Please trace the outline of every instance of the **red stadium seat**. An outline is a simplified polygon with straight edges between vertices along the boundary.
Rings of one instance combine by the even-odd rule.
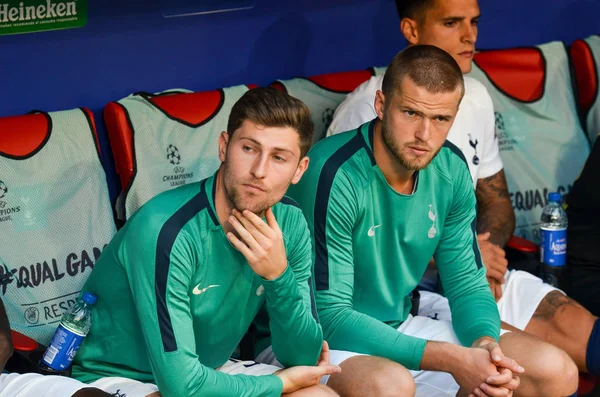
[[[42,353],[43,345],[48,343],[64,310],[74,302],[102,250],[116,232],[104,171],[101,163],[98,138],[92,113],[88,109],[80,108],[66,111],[50,112],[33,111],[25,115],[0,118],[0,167],[3,171],[0,177],[4,186],[0,199],[0,232],[4,237],[0,240],[0,275],[3,285],[2,299],[12,328],[11,337],[15,351],[24,353],[7,365],[9,371],[22,365],[12,366],[16,361],[22,363],[31,352]],[[31,288],[29,295],[21,294],[21,272],[32,279],[23,286]],[[79,269],[71,267],[71,259],[81,257]],[[41,283],[43,268],[43,280],[53,283]],[[35,364],[30,362],[29,369]]]
[[[333,117],[334,112],[338,105],[342,102],[346,95],[350,93],[361,84],[369,79],[374,73],[370,70],[343,72],[326,74],[305,78],[301,77],[287,80],[279,80],[270,85],[285,92],[301,100],[308,106],[311,111],[312,120],[315,124],[315,136],[312,142],[316,142],[324,137]]]
[[[108,104],[104,110],[104,117],[122,188],[122,193],[117,202],[117,214],[120,220],[126,220],[133,212],[156,194],[179,185],[203,179],[213,173],[218,166],[217,139],[221,131],[225,130],[228,116],[232,106],[248,89],[256,86],[250,85],[226,88],[210,91],[193,93],[188,91],[174,90],[156,94],[138,93]],[[177,161],[167,161],[168,157],[161,154],[165,149],[171,150]],[[136,156],[136,147],[140,147],[142,151]],[[140,153],[153,153],[142,157]]]
[[[474,59],[475,63],[485,72],[490,80],[500,89],[510,96],[524,102],[532,102],[537,100],[542,96],[544,89],[544,80],[545,60],[540,51],[536,48],[516,48],[512,49],[485,51],[475,54]]]
[[[223,90],[214,90],[204,92],[188,93],[171,92],[159,95],[140,94],[148,96],[149,100],[168,117],[180,120],[191,126],[198,127],[211,118],[223,105]],[[125,108],[117,102],[111,102],[104,108],[104,119],[107,126],[107,130],[115,160],[116,168],[120,178],[122,188],[126,190],[134,171],[135,157],[133,147],[133,131]]]
[[[566,76],[557,76],[565,71],[568,76],[569,69],[566,55],[547,58],[541,49],[545,47],[552,51],[550,45],[531,48],[520,48],[479,52],[475,56],[475,75],[488,89],[494,102],[495,111],[502,112],[504,122],[513,118],[519,122],[510,125],[498,126],[498,115],[496,115],[496,132],[499,140],[521,138],[525,144],[521,145],[518,140],[514,147],[519,149],[524,148],[521,157],[514,156],[515,149],[505,151],[500,147],[509,186],[516,190],[535,189],[518,182],[521,173],[542,174],[549,168],[543,161],[544,153],[539,153],[534,150],[528,151],[533,146],[539,145],[539,139],[556,140],[556,146],[562,137],[555,138],[549,133],[544,135],[543,120],[556,117],[554,123],[567,122],[579,131],[564,131],[565,137],[569,132],[573,135],[557,149],[566,158],[575,159],[571,167],[576,169],[572,179],[566,183],[572,183],[584,162],[588,151],[578,151],[569,146],[576,140],[580,143],[580,148],[588,149],[588,144],[581,129],[573,92],[573,81]],[[530,266],[531,259],[537,255],[538,246],[529,240],[514,235],[506,246],[521,253],[516,255],[508,249],[507,254],[508,258],[526,258],[525,263]],[[597,378],[586,374],[580,374],[579,395],[586,395],[594,390]],[[540,103],[543,98],[561,104],[565,113],[559,116],[547,111]],[[552,92],[553,97],[548,97],[548,81],[554,84],[564,84],[560,88]],[[543,182],[548,189],[554,189],[561,183],[550,179]],[[549,53],[562,55],[561,44],[553,44],[554,51]],[[530,219],[533,223],[540,218],[536,212]],[[527,222],[524,216],[521,221],[517,217],[517,224]],[[538,267],[522,269],[535,272]],[[538,129],[539,135],[528,135]],[[586,99],[590,93],[580,92]],[[557,129],[554,134],[564,134]],[[537,118],[543,121],[538,124]],[[496,101],[501,102],[498,107]],[[519,211],[515,209],[517,216]],[[506,100],[503,96],[511,99]]]
[[[570,50],[570,54],[576,79],[578,91],[578,98],[581,114],[581,119],[587,130],[588,136],[592,143],[593,143],[600,132],[600,67],[598,63],[598,54],[594,55],[593,50],[589,43],[598,43],[598,36],[593,36],[583,40],[577,40],[572,43]]]
[[[360,71],[355,71],[324,74],[306,78],[322,88],[330,91],[347,94],[351,92],[372,76],[372,72],[368,70],[362,70]],[[284,86],[279,82],[275,82],[271,85],[285,92]]]
[[[32,111],[28,115],[5,117],[0,120],[0,154],[10,158],[19,159],[26,158],[41,149],[50,136],[50,130],[48,127],[48,116],[44,113]],[[81,108],[86,114],[94,132],[94,136],[98,150],[100,150],[94,118],[90,110],[86,108]],[[14,131],[28,131],[19,135],[19,139],[14,139]]]
[[[165,94],[155,95],[146,94],[155,105],[170,118],[175,118],[195,127],[200,126],[211,118],[221,107],[223,100],[223,91],[219,90],[191,93],[170,92]],[[119,174],[122,188],[126,189],[129,184],[134,170],[133,133],[127,114],[123,106],[117,102],[111,102],[104,108],[104,117],[115,161],[117,173]],[[258,86],[251,84],[246,86],[251,89]]]
[[[596,387],[598,383],[598,378],[587,374],[580,374],[579,381],[578,396],[588,395],[592,396],[591,393],[595,391],[594,396],[597,395]]]
[[[594,100],[598,94],[599,84],[599,79],[597,67],[594,60],[593,55],[589,46],[584,40],[575,40],[572,44],[570,50],[570,55],[572,60],[576,78],[578,90],[578,97],[583,113],[587,114]]]
[[[16,351],[29,352],[36,350],[38,347],[38,343],[34,340],[16,331],[11,330],[11,337],[13,346]]]
[[[556,191],[566,194],[582,168],[590,149],[588,140],[579,118],[567,50],[563,42],[553,42],[533,47],[483,51],[475,55],[473,69],[469,76],[478,80],[487,90],[493,102],[495,117],[495,131],[516,218],[515,235],[539,242],[539,219],[549,191]],[[536,251],[535,246],[516,239],[509,244],[529,253]]]

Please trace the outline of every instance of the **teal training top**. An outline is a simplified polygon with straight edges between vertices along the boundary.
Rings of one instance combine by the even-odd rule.
[[[358,129],[324,139],[309,151],[310,165],[299,184],[290,188],[288,194],[297,201],[304,212],[313,236],[314,271],[317,306],[325,337],[332,349],[345,350],[385,357],[412,369],[419,368],[427,340],[398,333],[396,328],[408,317],[411,307],[409,295],[422,277],[430,259],[434,257],[451,307],[454,328],[461,342],[466,346],[482,336],[499,337],[500,323],[499,313],[485,277],[476,237],[476,202],[472,182],[465,159],[459,149],[447,141],[430,165],[416,173],[414,192],[410,195],[399,194],[390,187],[374,158],[372,148],[374,121],[363,125]]]
[[[274,354],[286,366],[316,364],[323,340],[312,292],[310,234],[301,211],[293,201],[285,197],[272,208],[283,234],[289,266],[278,279],[267,281],[254,273],[243,256],[229,242],[215,215],[214,177],[162,193],[151,200],[136,212],[105,249],[84,289],[99,297],[93,309],[93,326],[74,361],[73,376],[85,382],[91,382],[102,377],[117,376],[155,383],[164,397],[199,396],[281,396],[282,381],[275,375],[259,376],[229,375],[213,370],[227,362],[261,307],[268,313]]]

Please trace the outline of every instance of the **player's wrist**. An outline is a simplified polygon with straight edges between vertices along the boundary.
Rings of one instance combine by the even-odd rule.
[[[288,266],[287,261],[283,266],[279,266],[275,269],[270,270],[269,272],[264,272],[266,273],[260,276],[265,280],[270,281],[275,281],[281,277],[285,272],[286,271]]]
[[[481,348],[485,346],[490,343],[497,343],[497,342],[494,338],[487,336],[482,336],[476,340],[472,343],[471,347],[476,348]]]
[[[274,373],[273,375],[277,376],[281,381],[282,383],[282,394],[286,394],[294,391],[296,390],[292,390],[292,385],[287,376],[286,375],[286,370],[284,369]]]
[[[457,370],[460,370],[461,363],[464,363],[469,352],[467,348],[457,345],[443,342],[427,341],[420,367],[421,370],[428,370],[446,372],[454,375]]]

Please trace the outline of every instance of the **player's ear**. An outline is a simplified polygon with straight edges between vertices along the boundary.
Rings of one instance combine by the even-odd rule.
[[[377,90],[374,102],[374,107],[377,115],[380,120],[383,120],[383,117],[385,105],[385,96],[381,90]]]
[[[297,184],[300,180],[303,174],[304,174],[308,167],[309,163],[309,158],[308,156],[304,156],[300,161],[298,165],[297,169],[291,182],[291,184]]]
[[[400,29],[405,38],[409,43],[409,44],[414,45],[418,44],[419,38],[418,29],[418,25],[416,20],[409,18],[403,18],[400,24]]]
[[[218,140],[219,150],[219,158],[221,162],[225,162],[226,156],[227,147],[229,140],[229,136],[227,132],[226,131],[222,131],[220,135]]]

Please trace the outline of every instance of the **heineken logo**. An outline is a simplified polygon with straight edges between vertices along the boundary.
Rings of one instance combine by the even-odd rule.
[[[87,21],[87,0],[0,0],[0,35],[15,34],[34,32],[49,30],[66,29],[80,27],[85,25]]]
[[[25,5],[22,1],[16,6],[12,6],[9,4],[0,4],[0,23],[15,22],[21,22],[47,19],[68,17],[77,15],[77,1],[69,1],[65,2],[58,1],[46,0],[45,3],[34,5]]]

